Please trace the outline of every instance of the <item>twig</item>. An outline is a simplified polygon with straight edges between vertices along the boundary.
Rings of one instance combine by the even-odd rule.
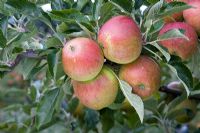
[[[46,57],[44,56],[38,56],[38,55],[34,50],[30,49],[31,50],[27,50],[27,51],[22,53],[18,55],[17,56],[14,61],[13,61],[9,63],[10,65],[11,70],[12,69],[19,64],[20,61],[25,58],[30,58],[39,59],[43,59]]]
[[[177,90],[171,89],[165,86],[161,86],[163,87],[160,87],[159,91],[164,92],[170,94],[174,96],[179,96],[183,93],[182,92]],[[189,99],[194,99],[200,101],[200,95],[196,94],[197,95],[191,95],[190,94]]]

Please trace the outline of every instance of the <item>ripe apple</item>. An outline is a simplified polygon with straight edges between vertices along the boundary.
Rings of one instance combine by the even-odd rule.
[[[183,12],[176,12],[178,13],[174,13],[170,16],[168,16],[164,17],[164,22],[167,23],[178,21],[182,21],[183,19]],[[182,2],[188,3],[187,2],[189,1],[187,0],[164,0],[168,3],[177,1]]]
[[[198,0],[190,0],[188,3],[188,5],[192,6],[193,8],[188,9],[183,11],[183,16],[186,22],[187,23],[193,27],[195,29],[199,36],[200,36],[200,1]]]
[[[161,45],[168,49],[169,53],[174,54],[180,57],[184,60],[188,59],[190,57],[194,54],[197,49],[198,39],[197,35],[195,31],[189,24],[182,22],[172,22],[174,23],[169,23],[163,26],[164,27],[160,30],[159,35],[162,35],[168,31],[172,30],[173,29],[177,29],[182,30],[184,31],[184,35],[188,37],[189,40],[188,40],[184,38],[178,38],[170,39],[158,42],[161,44],[159,45]]]
[[[98,76],[91,80],[82,82],[73,80],[72,83],[74,89],[74,93],[75,95],[80,101],[83,105],[87,107],[95,110],[99,110],[103,108],[108,106],[113,103],[117,95],[118,91],[119,84],[117,79],[115,76],[113,71],[109,68],[105,66],[104,66]]]
[[[64,70],[67,75],[73,79],[79,81],[85,81],[90,80],[97,76],[100,71],[101,71],[104,61],[103,53],[100,48],[96,42],[90,39],[81,37],[80,38],[76,38],[71,40],[68,42],[67,42],[62,51],[62,61]]]
[[[109,60],[116,63],[122,64],[126,64],[131,62],[137,59],[139,56],[141,52],[142,46],[142,38],[140,30],[137,25],[133,19],[127,16],[121,16],[116,16],[107,21],[101,28],[98,35],[98,41],[102,47],[103,48],[104,56]]]
[[[159,65],[152,59],[150,57],[146,56],[140,56],[137,60],[129,64],[123,65],[120,70],[119,75],[120,79],[124,80],[132,86],[132,91],[137,94],[141,97],[143,98],[147,98],[149,97],[159,89],[160,85],[161,78],[160,69]]]

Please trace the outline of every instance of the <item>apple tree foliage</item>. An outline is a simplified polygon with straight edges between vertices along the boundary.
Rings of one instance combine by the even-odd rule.
[[[181,30],[174,29],[158,37],[158,32],[162,27],[164,23],[162,18],[173,13],[182,11],[191,7],[186,4],[179,2],[175,2],[172,4],[167,4],[162,0],[97,0],[93,1],[87,0],[79,0],[75,1],[71,0],[0,0],[0,75],[1,79],[0,90],[0,132],[38,133],[47,133],[54,132],[58,133],[67,132],[130,132],[174,132],[178,123],[175,119],[176,115],[183,113],[180,109],[175,114],[172,109],[190,96],[198,96],[200,87],[200,48],[198,48],[198,52],[189,60],[183,62],[180,58],[169,54],[167,50],[158,44],[159,41],[174,38],[186,38]],[[70,78],[63,72],[61,58],[61,51],[65,43],[72,38],[82,36],[97,40],[97,34],[101,26],[111,17],[119,14],[131,16],[138,24],[142,32],[144,43],[142,53],[147,54],[158,61],[162,69],[162,87],[171,81],[178,80],[182,83],[185,89],[181,95],[170,101],[165,100],[169,93],[158,92],[150,99],[142,101],[140,97],[131,93],[130,85],[123,81],[119,80],[120,86],[120,90],[115,103],[106,108],[99,111],[95,111],[87,108],[77,110],[79,102],[73,95],[73,90],[70,82]],[[126,97],[133,107],[127,111],[122,110],[122,101]],[[46,4],[50,4],[52,10],[46,11],[41,8]],[[111,62],[106,62],[116,71],[119,69]],[[141,6],[146,7],[144,11]]]

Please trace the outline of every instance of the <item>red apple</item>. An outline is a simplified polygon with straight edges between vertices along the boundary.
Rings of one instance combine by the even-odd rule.
[[[137,60],[129,64],[123,65],[120,70],[119,75],[120,79],[124,80],[132,86],[132,91],[137,94],[141,97],[143,98],[147,98],[149,97],[159,89],[160,85],[161,78],[160,69],[159,65],[152,59],[150,57],[146,56],[140,56]]]
[[[142,46],[142,38],[140,30],[137,25],[133,19],[127,16],[115,16],[106,22],[101,28],[98,35],[98,41],[102,47],[103,48],[104,56],[109,60],[116,63],[122,64],[126,64],[131,62],[137,59],[139,56],[141,52]]]
[[[95,110],[99,110],[103,108],[108,106],[113,103],[117,95],[119,86],[117,78],[115,76],[113,71],[109,68],[105,66],[104,66],[98,76],[91,80],[82,82],[73,80],[72,83],[74,89],[74,93],[76,97],[80,100],[81,103],[87,107]]]
[[[183,11],[183,15],[186,22],[189,24],[195,29],[199,36],[200,36],[200,0],[191,0],[187,3],[193,7],[193,8],[188,9]]]
[[[162,29],[160,30],[159,35],[162,35],[168,31],[175,29],[184,30],[184,35],[188,37],[190,39],[188,40],[184,38],[180,38],[170,39],[158,42],[161,44],[159,45],[161,45],[168,49],[168,51],[172,54],[174,54],[180,57],[184,60],[188,59],[192,55],[194,54],[197,49],[198,39],[197,35],[195,31],[191,26],[186,23],[182,22],[175,22],[171,23],[164,25]]]
[[[83,38],[76,38],[69,41],[64,47],[62,51],[62,61],[64,70],[67,75],[73,79],[79,81],[85,81],[90,80],[97,76],[100,71],[101,71],[104,61],[103,53],[102,52],[100,48],[96,42],[90,39],[81,37]]]

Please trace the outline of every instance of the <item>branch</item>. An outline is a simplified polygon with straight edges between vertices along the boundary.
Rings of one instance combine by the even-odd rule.
[[[171,89],[165,86],[161,86],[163,87],[160,87],[159,91],[170,94],[174,96],[179,96],[183,93],[182,92],[177,90]],[[198,95],[191,95],[190,94],[189,99],[192,99],[200,101],[200,95],[196,94]]]
[[[31,49],[30,50],[26,50],[28,51],[22,53],[18,55],[17,56],[14,61],[13,61],[9,63],[10,65],[11,70],[12,69],[19,64],[20,61],[25,58],[30,58],[39,59],[40,60],[45,58],[45,56],[38,56],[38,54],[36,53],[37,52]]]

